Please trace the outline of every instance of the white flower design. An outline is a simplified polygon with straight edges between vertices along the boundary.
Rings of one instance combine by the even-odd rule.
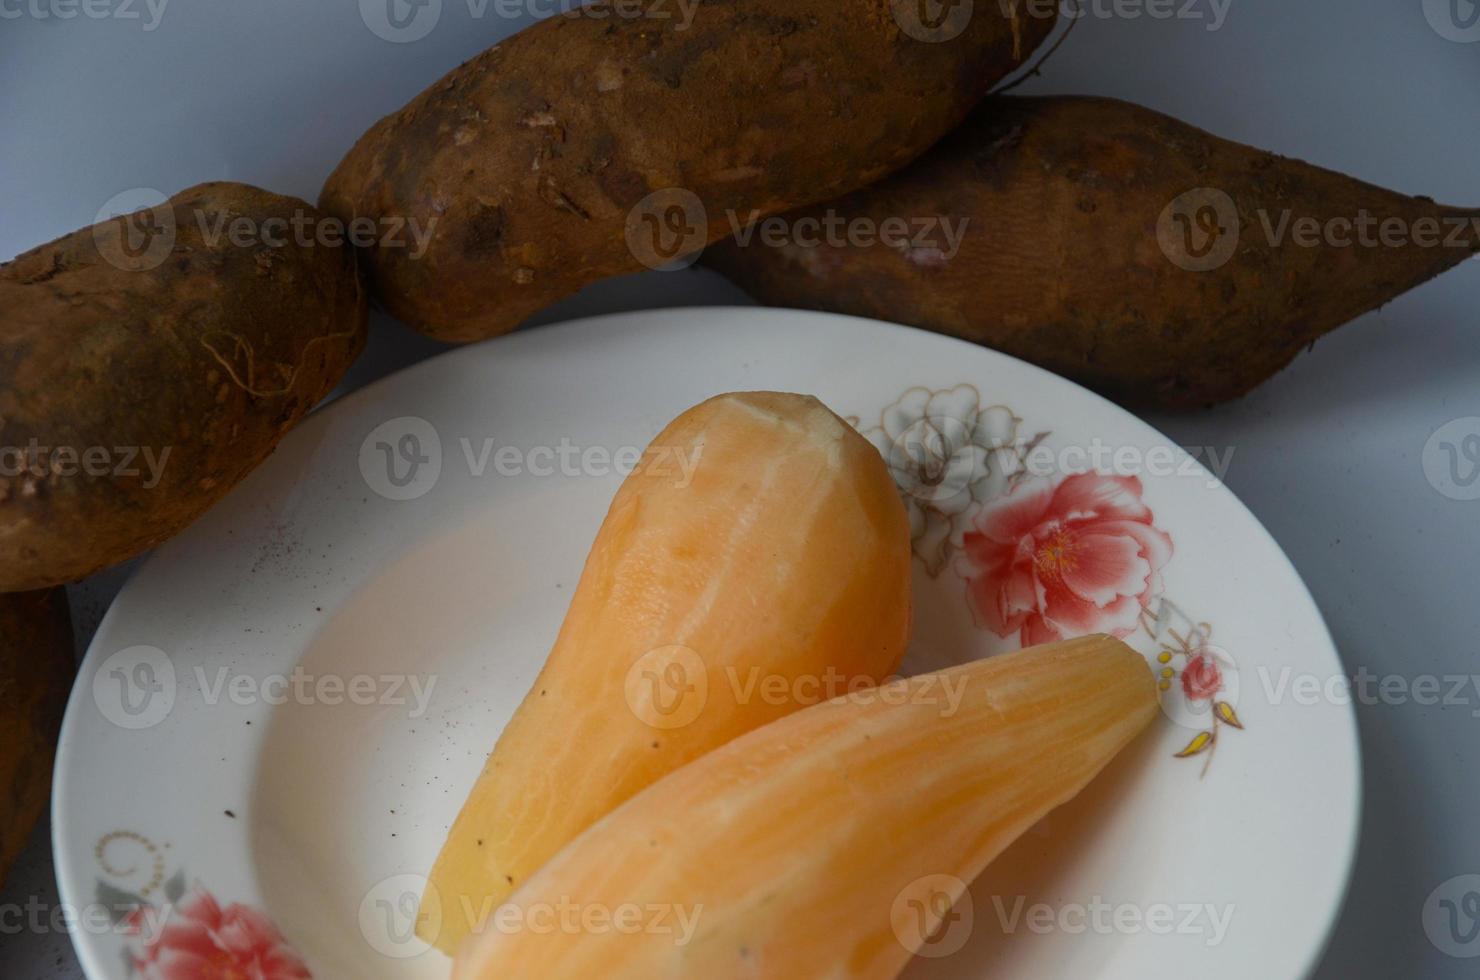
[[[913,548],[932,577],[938,575],[950,558],[952,539],[974,505],[1004,493],[1013,478],[1023,470],[1023,445],[1016,438],[1021,421],[1004,405],[981,406],[979,390],[967,383],[936,391],[920,387],[910,389],[881,413],[881,425],[863,433],[882,455],[902,495],[909,515]]]

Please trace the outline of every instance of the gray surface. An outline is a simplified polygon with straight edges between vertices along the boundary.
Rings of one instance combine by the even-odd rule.
[[[441,23],[419,43],[389,44],[366,29],[353,2],[195,0],[167,6],[156,30],[143,30],[149,19],[0,18],[0,258],[92,222],[101,204],[122,189],[150,185],[169,193],[202,179],[239,179],[312,198],[332,165],[364,128],[461,60],[522,25],[518,20],[471,19],[464,2],[446,0]],[[1449,500],[1427,482],[1421,460],[1431,432],[1454,418],[1480,415],[1480,335],[1475,328],[1480,262],[1472,262],[1324,341],[1292,369],[1245,401],[1197,416],[1151,420],[1186,445],[1236,447],[1228,482],[1287,550],[1327,616],[1349,670],[1404,678],[1478,674],[1475,582],[1480,575],[1480,503]],[[1233,0],[1221,29],[1210,31],[1210,0],[1193,0],[1197,20],[1089,16],[1027,92],[1082,92],[1130,98],[1218,132],[1403,190],[1457,203],[1480,201],[1475,162],[1480,143],[1480,45],[1447,41],[1432,29],[1419,0]],[[1480,871],[1478,697],[1472,689],[1462,705],[1360,705],[1367,783],[1364,838],[1350,901],[1318,978],[1475,977],[1477,961],[1448,957],[1426,938],[1421,916],[1431,891],[1454,876]],[[605,283],[545,314],[543,320],[649,306],[742,301],[737,293],[705,272],[688,272]],[[28,929],[0,936],[0,977],[79,977],[65,934]],[[442,349],[382,320],[349,388]],[[56,903],[47,838],[40,831],[0,897],[10,907]],[[81,628],[87,636],[126,574],[116,570],[73,589]],[[1238,846],[1188,837],[1187,846]]]

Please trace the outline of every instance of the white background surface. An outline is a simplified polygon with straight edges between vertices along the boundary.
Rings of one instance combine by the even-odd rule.
[[[391,44],[371,32],[350,0],[172,0],[156,22],[143,0],[94,0],[116,17],[37,17],[52,0],[0,0],[0,259],[90,223],[103,203],[119,191],[148,185],[169,194],[203,180],[234,179],[313,199],[325,176],[360,132],[465,58],[527,23],[530,18],[473,17],[465,0],[445,0],[438,26],[415,44]],[[1474,261],[1321,342],[1290,370],[1242,402],[1200,415],[1151,419],[1184,445],[1235,449],[1228,482],[1287,550],[1321,604],[1350,672],[1417,677],[1480,674],[1480,503],[1448,500],[1426,481],[1421,458],[1431,432],[1454,418],[1480,415],[1480,262]],[[1107,94],[1140,102],[1216,132],[1406,191],[1458,204],[1480,204],[1480,44],[1445,40],[1429,25],[1422,0],[1232,0],[1217,31],[1211,0],[1191,0],[1195,20],[1115,17],[1113,0],[1088,0],[1104,14],[1086,17],[1043,73],[1020,91]],[[1442,882],[1480,869],[1480,693],[1457,705],[1376,704],[1359,706],[1367,770],[1365,829],[1352,895],[1319,978],[1472,977],[1480,961],[1451,958],[1428,940],[1423,925],[1424,903]],[[745,301],[709,272],[649,275],[600,285],[541,316],[545,321],[619,309]],[[78,977],[64,933],[0,930],[0,977]],[[442,349],[385,320],[376,320],[370,348],[346,383],[353,387]],[[0,907],[56,903],[44,827],[0,895]],[[82,644],[127,573],[124,569],[97,577],[72,592]],[[1238,847],[1238,841],[1204,840],[1190,827],[1181,847]]]

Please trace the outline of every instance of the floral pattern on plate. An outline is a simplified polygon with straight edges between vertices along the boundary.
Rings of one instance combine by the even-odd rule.
[[[940,391],[912,388],[882,412],[880,425],[863,433],[882,454],[902,494],[909,517],[914,550],[934,578],[944,570],[953,552],[953,542],[976,506],[1005,492],[1023,469],[1023,458],[1037,441],[1020,439],[1021,419],[1003,405],[983,406],[977,388],[964,384]]]
[[[913,551],[931,578],[953,570],[965,583],[966,600],[977,626],[1023,647],[1094,633],[1151,640],[1164,711],[1177,722],[1200,730],[1176,757],[1205,756],[1204,775],[1224,727],[1243,729],[1227,690],[1237,673],[1232,657],[1210,643],[1211,625],[1193,622],[1165,596],[1163,572],[1175,552],[1172,534],[1157,525],[1140,478],[1090,471],[1048,476],[1033,473],[1027,460],[1052,433],[1024,434],[1023,420],[1004,404],[984,405],[979,389],[968,383],[943,389],[911,388],[881,412],[879,425],[861,430],[884,458],[909,513]]]
[[[98,905],[108,910],[117,931],[127,940],[124,956],[128,974],[146,980],[312,980],[312,974],[270,919],[259,910],[239,903],[222,904],[200,883],[188,886],[182,870],[165,881],[163,850],[144,836],[131,832],[114,832],[101,839],[94,850],[105,877],[98,880],[96,898]],[[146,855],[150,879],[135,892],[110,882],[140,874],[138,862],[122,868],[110,863],[109,852],[117,842],[131,842]],[[158,891],[163,902],[150,898]]]

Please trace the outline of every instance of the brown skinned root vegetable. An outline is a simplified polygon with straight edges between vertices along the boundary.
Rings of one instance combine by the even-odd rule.
[[[903,166],[956,126],[993,83],[1021,64],[1054,27],[1054,5],[1018,0],[947,6],[939,25],[921,0],[696,0],[687,9],[668,0],[635,0],[617,11],[599,4],[542,21],[463,65],[363,136],[329,179],[320,201],[327,212],[413,233],[383,236],[366,254],[373,291],[390,312],[424,333],[449,341],[475,341],[510,331],[532,314],[594,281],[659,265],[727,235],[750,213],[773,214],[857,189]]]
[[[47,805],[56,741],[75,668],[72,633],[65,591],[57,589],[0,596],[0,792],[6,802],[0,813],[0,882],[4,878]]]
[[[215,183],[186,190],[164,205],[73,233],[0,266],[0,592],[34,589],[70,581],[134,556],[177,533],[220,498],[266,457],[284,434],[332,389],[365,342],[366,303],[349,249],[325,245],[313,231],[321,217],[308,204],[243,185]]]
[[[705,260],[764,303],[832,311],[907,323],[978,342],[1038,364],[1133,406],[1192,409],[1240,396],[1276,373],[1320,337],[1480,251],[1480,212],[1452,209],[1222,139],[1144,108],[1103,98],[991,98],[959,130],[910,168],[856,194],[784,217],[794,236],[755,226],[746,247],[733,240],[708,251]],[[902,222],[891,241],[853,244],[809,221]]]

